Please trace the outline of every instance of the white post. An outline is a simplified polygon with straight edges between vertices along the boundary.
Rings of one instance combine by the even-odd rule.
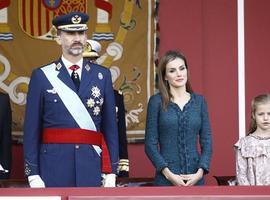
[[[237,3],[238,32],[238,106],[239,126],[239,138],[244,137],[246,134],[246,130],[245,126],[246,122],[245,117],[245,70],[245,44],[244,17],[244,0],[238,0]]]

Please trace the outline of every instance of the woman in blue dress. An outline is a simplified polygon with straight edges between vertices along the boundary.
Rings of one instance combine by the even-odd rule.
[[[158,84],[159,92],[151,97],[148,104],[145,141],[145,151],[148,157],[156,169],[155,181],[154,185],[165,186],[179,186],[204,185],[204,174],[208,174],[212,153],[212,141],[210,124],[208,114],[207,104],[204,97],[193,92],[189,79],[188,65],[185,57],[182,53],[175,51],[168,51],[161,59],[158,68]]]

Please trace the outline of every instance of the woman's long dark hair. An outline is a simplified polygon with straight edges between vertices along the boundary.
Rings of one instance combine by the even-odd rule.
[[[192,93],[193,92],[190,81],[189,80],[190,77],[189,76],[188,66],[186,58],[181,52],[175,51],[169,51],[165,53],[165,54],[161,59],[158,66],[158,72],[157,70],[158,76],[158,88],[160,93],[162,97],[162,108],[165,109],[166,109],[169,103],[171,98],[172,98],[172,94],[171,94],[168,82],[165,80],[166,70],[166,65],[177,58],[179,58],[183,60],[187,69],[188,73],[187,81],[186,86],[186,91],[190,93]]]

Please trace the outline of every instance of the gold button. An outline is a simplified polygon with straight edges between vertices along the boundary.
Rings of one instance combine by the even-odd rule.
[[[78,149],[81,147],[79,145],[75,145],[75,148]]]

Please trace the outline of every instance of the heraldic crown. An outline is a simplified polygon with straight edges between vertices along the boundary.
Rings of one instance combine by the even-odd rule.
[[[67,31],[69,32],[80,31],[84,31],[88,29],[87,24],[89,17],[87,14],[80,12],[72,12],[64,15],[60,15],[54,18],[52,22],[53,25],[59,30]]]

